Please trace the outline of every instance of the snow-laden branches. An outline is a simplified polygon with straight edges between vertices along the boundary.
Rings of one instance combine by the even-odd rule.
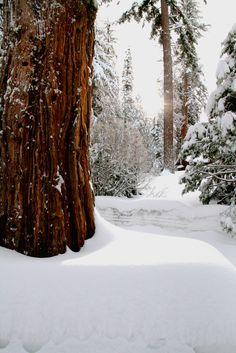
[[[223,43],[222,57],[217,69],[217,88],[211,95],[208,102],[207,109],[209,116],[209,123],[198,123],[190,129],[186,137],[182,150],[182,157],[189,161],[189,165],[182,180],[185,184],[185,192],[198,189],[201,191],[200,198],[203,203],[208,203],[212,200],[222,203],[229,204],[235,201],[236,171],[236,44],[236,26],[234,26]]]

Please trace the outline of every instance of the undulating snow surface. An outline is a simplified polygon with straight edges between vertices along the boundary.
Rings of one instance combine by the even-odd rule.
[[[236,240],[230,238],[228,234],[223,231],[220,223],[221,214],[229,207],[215,204],[209,205],[202,205],[198,198],[200,193],[196,192],[182,195],[183,186],[178,183],[183,172],[179,172],[173,175],[165,171],[161,176],[152,178],[142,189],[143,197],[133,200],[108,197],[96,197],[96,205],[99,211],[104,218],[118,226],[137,231],[172,236],[176,236],[196,239],[207,242],[216,248],[236,266]]]
[[[167,174],[153,179],[149,187],[145,187],[145,197],[130,201],[113,198],[97,198],[97,206],[105,216],[114,221],[114,214],[120,215],[119,221],[123,228],[119,228],[107,222],[97,212],[96,217],[97,230],[95,237],[88,241],[80,253],[76,254],[69,251],[64,255],[49,259],[34,259],[0,248],[0,353],[154,353],[236,353],[236,272],[234,264],[236,257],[236,242],[223,234],[218,223],[219,214],[223,208],[215,205],[201,207],[195,195],[181,197],[181,187],[177,185],[178,174],[173,176]],[[127,223],[130,217],[133,223]],[[152,224],[153,218],[158,223]]]

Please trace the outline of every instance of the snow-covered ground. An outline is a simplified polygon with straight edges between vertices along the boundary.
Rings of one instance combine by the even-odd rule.
[[[96,203],[97,209],[104,218],[115,225],[136,231],[173,236],[183,237],[201,240],[210,243],[230,261],[236,266],[236,239],[232,239],[229,235],[224,232],[220,224],[221,215],[227,208],[227,206],[217,205],[202,205],[199,199],[199,193],[197,192],[182,195],[183,186],[179,184],[179,180],[183,172],[174,173],[175,175],[166,172],[159,176],[152,178],[144,187],[141,191],[143,196],[133,200],[110,197],[96,197]]]
[[[134,200],[122,200],[115,198],[97,198],[96,205],[102,215],[123,228],[118,227],[104,220],[97,211],[96,218],[97,229],[95,237],[88,241],[80,253],[76,254],[69,251],[64,255],[49,259],[33,259],[5,249],[0,249],[0,353],[195,353],[236,353],[236,241],[230,238],[221,231],[219,223],[219,215],[225,208],[214,205],[204,207],[198,202],[196,194],[182,197],[181,192],[182,187],[177,184],[178,175],[165,175],[154,178],[145,190],[144,196]]]

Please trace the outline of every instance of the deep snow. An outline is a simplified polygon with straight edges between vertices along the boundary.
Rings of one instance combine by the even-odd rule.
[[[236,266],[236,239],[232,239],[222,228],[220,223],[221,219],[221,215],[228,207],[216,204],[206,205],[202,205],[199,199],[199,192],[190,193],[182,195],[183,186],[178,182],[183,172],[174,173],[175,175],[165,172],[161,176],[152,178],[152,180],[141,189],[143,196],[140,198],[130,200],[111,197],[96,197],[96,206],[103,217],[116,225],[132,230],[157,234],[190,238],[205,241],[212,245]]]
[[[76,254],[69,251],[64,255],[49,259],[34,259],[0,248],[0,353],[152,353],[236,353],[236,270],[233,264],[236,256],[235,241],[223,234],[217,220],[222,209],[214,205],[202,207],[198,202],[195,194],[183,198],[180,194],[181,187],[176,185],[178,174],[154,178],[151,184],[152,193],[146,189],[144,198],[129,201],[110,198],[97,198],[97,206],[105,215],[107,209],[120,211],[120,224],[124,212],[129,212],[127,218],[136,211],[136,218],[133,216],[133,225],[127,225],[132,229],[119,228],[107,222],[97,212],[96,217],[97,230],[95,237],[88,241],[80,253]],[[157,224],[148,225],[147,221],[150,214],[157,219]],[[231,248],[231,257],[221,249],[219,244]],[[147,214],[146,223],[135,224],[136,220],[142,220],[141,214]],[[204,241],[193,239],[195,233],[199,237]],[[163,199],[156,199],[159,190]]]

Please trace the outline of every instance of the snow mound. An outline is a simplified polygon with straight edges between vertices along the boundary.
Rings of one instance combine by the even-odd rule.
[[[177,172],[174,174],[164,171],[160,176],[152,177],[146,185],[145,184],[140,187],[140,191],[142,195],[142,197],[150,199],[152,198],[157,199],[161,199],[170,200],[174,202],[176,201],[180,201],[185,204],[198,205],[200,204],[199,197],[199,192],[190,193],[188,194],[182,195],[183,187],[179,182],[184,173],[183,171]],[[198,124],[198,134],[201,130],[203,128],[199,126],[203,124]]]
[[[5,353],[76,353],[134,353],[193,353],[193,347],[219,342],[236,344],[234,329],[236,325],[236,277],[235,268],[214,248],[203,242],[189,239],[143,234],[123,230],[109,224],[97,215],[97,232],[94,238],[86,242],[86,245],[78,255],[69,251],[64,255],[49,259],[32,259],[5,249],[0,249],[0,272],[1,276],[0,299],[0,352]]]

